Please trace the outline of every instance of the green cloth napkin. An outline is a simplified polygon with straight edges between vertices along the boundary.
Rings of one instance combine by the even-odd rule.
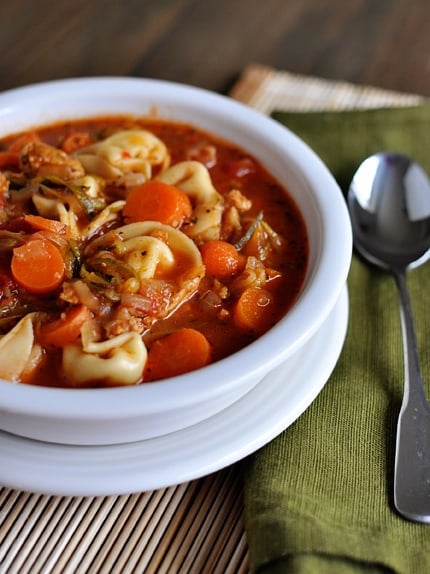
[[[350,317],[345,345],[335,370],[323,390],[301,417],[273,441],[245,461],[245,524],[252,572],[269,573],[325,574],[371,572],[430,573],[430,526],[409,522],[398,515],[393,508],[393,472],[396,425],[403,391],[403,361],[398,298],[395,282],[389,274],[369,266],[354,256],[348,279]],[[277,113],[276,117],[305,139],[321,156],[337,177],[346,175],[345,164],[350,178],[352,166],[358,163],[368,151],[381,147],[406,151],[429,166],[430,152],[426,163],[421,147],[428,138],[429,107],[399,110],[379,110],[370,112],[302,113]],[[430,383],[430,310],[430,268],[428,264],[409,272],[408,279],[417,335],[423,378]],[[402,124],[407,147],[400,141]],[[320,139],[322,125],[327,133]],[[426,118],[421,125],[417,120],[420,116]],[[396,136],[392,145],[390,133]]]
[[[343,190],[348,186],[352,174],[365,156],[380,151],[397,151],[412,155],[430,174],[430,103],[416,106],[395,108],[380,108],[369,110],[356,110],[325,112],[320,111],[301,113],[274,111],[273,117],[290,128],[312,147],[334,174]]]

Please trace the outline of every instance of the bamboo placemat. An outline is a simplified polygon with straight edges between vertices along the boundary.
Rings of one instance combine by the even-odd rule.
[[[25,574],[132,573],[177,573],[242,574],[248,571],[248,556],[242,516],[241,466],[237,464],[211,475],[183,484],[150,492],[108,497],[62,497],[22,492],[9,488],[0,488],[0,574]],[[304,110],[315,109],[338,109],[356,107],[374,107],[386,105],[410,105],[421,101],[418,96],[299,76],[254,64],[245,70],[230,93],[233,97],[267,114],[276,109]]]
[[[239,80],[231,90],[230,95],[236,99],[253,107],[263,113],[268,114],[275,110],[305,111],[312,110],[336,110],[358,108],[374,108],[393,105],[413,105],[422,101],[423,97],[413,94],[407,94],[390,91],[368,86],[359,86],[346,82],[330,81],[314,77],[302,76],[260,65],[254,64],[245,69]]]

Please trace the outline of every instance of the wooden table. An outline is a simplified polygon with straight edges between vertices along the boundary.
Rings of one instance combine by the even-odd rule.
[[[0,90],[37,81],[62,77],[113,74],[153,77],[183,82],[222,92],[228,92],[244,67],[255,62],[296,73],[377,85],[384,88],[430,95],[430,37],[428,31],[430,8],[428,0],[281,0],[115,0],[36,0],[1,0],[0,8]]]
[[[291,87],[302,86],[327,94],[340,98],[337,105],[358,105],[367,98],[379,98],[384,103],[414,101],[393,94],[356,89],[348,83],[321,83],[315,77],[378,86],[385,89],[430,96],[430,39],[428,32],[430,6],[427,0],[267,0],[96,0],[55,1],[1,0],[0,8],[0,90],[55,78],[101,75],[127,75],[180,81],[231,95],[267,113],[278,97],[295,103]],[[241,494],[242,464],[238,463],[212,475],[156,491],[109,497],[62,497],[24,492],[0,485],[0,574],[98,572],[245,573],[249,566]],[[287,90],[281,95],[273,88],[274,84]],[[304,75],[314,77],[309,85]]]

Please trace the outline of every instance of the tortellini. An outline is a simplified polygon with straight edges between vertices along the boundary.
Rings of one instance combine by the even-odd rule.
[[[23,372],[31,356],[34,342],[33,315],[27,314],[5,335],[0,340],[0,377],[9,381],[17,381]]]
[[[223,198],[214,187],[208,170],[204,165],[196,161],[185,161],[175,164],[158,175],[156,179],[175,186],[179,188],[183,191],[192,199],[195,206],[193,212],[194,224],[187,228],[186,233],[196,241],[206,241],[219,238],[223,211]]]
[[[137,278],[141,281],[156,278],[171,281],[174,286],[174,292],[164,313],[171,311],[190,296],[195,293],[204,274],[204,268],[200,252],[195,243],[184,233],[170,226],[151,221],[144,221],[130,224],[117,228],[90,242],[86,250],[88,258],[88,265],[91,266],[91,256],[98,257],[103,256],[103,251],[128,264],[135,272]]]
[[[166,146],[161,140],[149,131],[141,129],[119,131],[103,140],[80,149],[75,152],[75,156],[79,159],[87,173],[95,174],[107,179],[115,179],[129,173],[141,173],[145,180],[151,178],[153,168],[165,169],[169,164],[170,157]]]
[[[76,386],[86,386],[90,383],[96,383],[102,380],[104,385],[131,385],[137,383],[141,378],[147,357],[147,351],[141,337],[138,333],[133,332],[122,334],[111,339],[100,342],[89,342],[85,345],[80,342],[66,345],[63,349],[62,362],[63,371],[70,382]]]

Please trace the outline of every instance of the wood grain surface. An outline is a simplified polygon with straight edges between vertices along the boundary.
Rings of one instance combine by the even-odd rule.
[[[38,81],[64,77],[99,75],[125,75],[152,77],[187,83],[226,93],[247,64],[256,62],[295,73],[376,85],[384,88],[430,95],[430,35],[427,28],[430,18],[430,3],[425,0],[252,0],[45,0],[0,0],[0,90]]]

